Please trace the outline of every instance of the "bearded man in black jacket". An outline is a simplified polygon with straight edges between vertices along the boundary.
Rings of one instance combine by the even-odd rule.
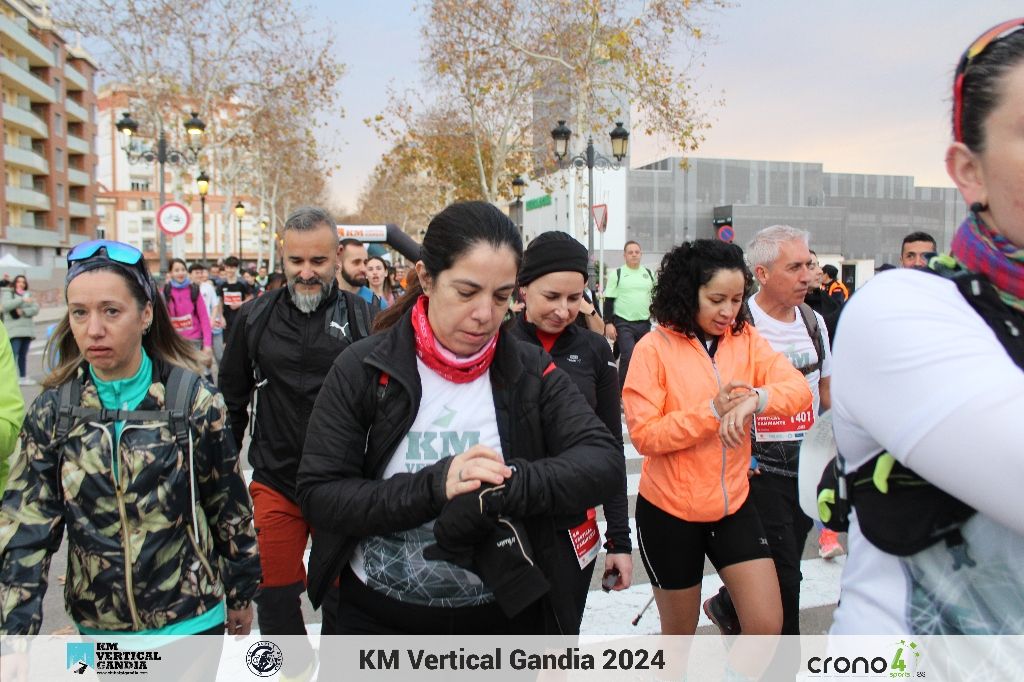
[[[297,469],[304,445],[307,422],[325,376],[337,356],[355,340],[368,334],[369,312],[362,298],[337,289],[335,278],[338,266],[336,226],[330,215],[323,209],[308,207],[295,210],[283,226],[282,254],[287,287],[272,291],[242,306],[229,335],[220,374],[221,387],[228,407],[233,435],[240,447],[249,420],[247,409],[252,404],[252,421],[248,459],[253,468],[252,493],[263,574],[260,596],[256,598],[259,629],[264,634],[306,634],[299,600],[307,579],[302,559],[311,529],[298,506],[295,491]],[[334,587],[324,613],[323,634],[332,634],[334,610],[329,606],[337,591]]]

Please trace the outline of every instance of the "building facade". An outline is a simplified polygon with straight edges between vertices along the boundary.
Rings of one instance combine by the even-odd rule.
[[[684,240],[715,237],[722,225],[731,225],[735,243],[744,244],[759,230],[771,224],[788,224],[811,232],[813,248],[820,253],[834,254],[844,260],[873,260],[878,265],[898,262],[902,238],[910,232],[922,230],[934,235],[940,249],[948,248],[954,232],[967,213],[966,206],[954,188],[915,187],[914,177],[825,172],[821,163],[751,160],[690,158],[682,168],[680,158],[668,158],[628,172],[627,236],[640,242],[653,259]]]
[[[97,186],[95,62],[82,48],[68,44],[54,29],[45,4],[22,0],[0,0],[0,82],[2,86],[2,118],[3,143],[0,156],[5,181],[0,187],[0,254],[11,254],[29,265],[24,272],[44,304],[56,302],[62,288],[66,249],[94,237],[97,225],[95,205]]]
[[[165,201],[182,202],[191,211],[191,223],[183,235],[168,239],[168,257],[179,257],[190,263],[203,259],[205,241],[206,261],[213,262],[227,255],[243,253],[245,262],[268,259],[269,229],[261,229],[261,217],[251,197],[234,195],[229,189],[233,184],[224,178],[216,150],[206,149],[200,152],[197,164],[164,164]],[[160,206],[159,183],[160,166],[154,161],[130,161],[118,138],[117,123],[126,111],[139,120],[145,118],[133,106],[133,98],[125,88],[114,85],[102,88],[98,96],[98,176],[111,238],[134,245],[141,250],[155,274],[159,261],[159,230],[156,224],[156,215]],[[176,120],[164,121],[168,147],[183,150],[188,142],[183,139],[183,123],[190,115],[190,106],[182,104]],[[157,148],[156,130],[140,130],[138,144],[145,148]],[[209,190],[204,204],[201,200],[196,179],[202,169],[209,178]],[[234,207],[241,200],[247,211],[240,221],[235,214]],[[211,122],[208,112],[197,112],[210,126]],[[231,115],[226,111],[217,111],[214,116]],[[262,234],[262,243],[256,238]]]

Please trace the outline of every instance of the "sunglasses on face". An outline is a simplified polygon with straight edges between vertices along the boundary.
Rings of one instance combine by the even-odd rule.
[[[1024,27],[1024,17],[1004,22],[988,30],[973,42],[963,54],[959,62],[955,73],[954,92],[954,131],[955,141],[963,142],[962,128],[963,106],[963,89],[966,72],[972,61],[988,47],[1006,35]]]

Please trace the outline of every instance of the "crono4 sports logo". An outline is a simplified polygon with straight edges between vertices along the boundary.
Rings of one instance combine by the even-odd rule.
[[[915,642],[908,640],[899,640],[891,656],[858,656],[851,658],[845,656],[813,657],[808,660],[807,669],[811,677],[826,676],[830,678],[839,675],[848,675],[860,677],[874,677],[887,679],[926,678],[925,672],[919,669],[921,647]]]

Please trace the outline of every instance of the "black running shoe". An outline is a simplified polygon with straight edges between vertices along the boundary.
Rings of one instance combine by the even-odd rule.
[[[703,610],[706,615],[723,635],[741,635],[741,629],[739,621],[730,597],[724,585],[718,592],[703,603]]]

